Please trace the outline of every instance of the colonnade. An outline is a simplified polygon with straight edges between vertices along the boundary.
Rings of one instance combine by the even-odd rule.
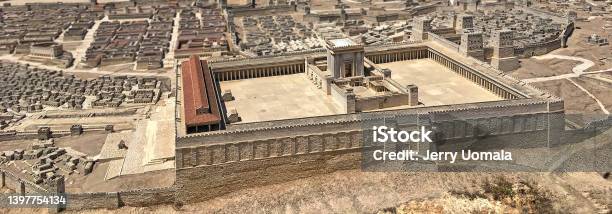
[[[472,69],[462,65],[454,60],[449,58],[445,56],[432,51],[428,51],[428,58],[429,58],[439,63],[453,71],[463,77],[466,78],[484,88],[501,97],[504,99],[515,99],[519,97],[509,92],[503,88],[499,86],[493,82],[485,78]]]
[[[299,73],[304,72],[304,64],[291,64],[285,65],[266,67],[254,68],[248,68],[232,70],[224,71],[215,71],[216,78],[220,81],[236,80],[243,79],[255,78],[271,76],[286,75]]]
[[[429,52],[425,49],[421,49],[423,50],[413,50],[401,52],[395,52],[379,54],[365,56],[374,63],[385,63],[399,61],[418,59],[426,58],[427,56],[427,52]]]

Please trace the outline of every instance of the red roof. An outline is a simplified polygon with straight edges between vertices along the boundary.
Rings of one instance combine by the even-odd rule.
[[[181,67],[183,90],[183,100],[184,120],[186,126],[194,126],[216,124],[220,123],[221,119],[217,98],[214,88],[214,84],[211,73],[205,60],[201,61],[198,57],[194,55],[187,61],[182,62]]]

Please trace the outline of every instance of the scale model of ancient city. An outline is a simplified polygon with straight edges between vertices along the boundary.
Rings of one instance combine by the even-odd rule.
[[[0,206],[0,213],[45,212],[196,213],[612,213],[612,129],[612,45],[612,0],[110,0],[0,0],[0,195],[63,194],[67,199],[66,205],[35,208]],[[536,170],[465,170],[480,164],[453,165],[442,162],[429,163],[427,171],[369,169],[363,152],[376,146],[363,142],[375,120],[406,130],[426,127],[434,131],[434,142],[427,147],[441,152],[461,148],[514,151],[515,158],[510,165],[539,165],[528,158],[555,157]],[[597,162],[595,167],[573,164],[582,159]]]

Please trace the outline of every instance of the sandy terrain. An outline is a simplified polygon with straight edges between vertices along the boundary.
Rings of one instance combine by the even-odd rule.
[[[71,136],[63,138],[56,139],[55,146],[60,147],[70,147],[73,149],[88,155],[89,156],[94,156],[100,153],[101,148],[105,141],[107,134],[85,134],[80,136]]]
[[[587,94],[583,92],[573,84],[567,80],[555,80],[553,81],[547,81],[545,82],[531,83],[536,87],[543,89],[557,96],[564,98],[565,102],[565,107],[566,113],[575,114],[579,113],[592,114],[599,114],[603,113],[597,105]]]
[[[484,182],[496,179],[501,176],[513,184],[532,183],[542,192],[550,195],[550,199],[553,204],[549,206],[551,212],[592,213],[596,207],[591,201],[598,201],[582,195],[594,193],[593,188],[609,191],[612,187],[611,182],[605,180],[595,173],[577,173],[556,175],[545,173],[489,173],[485,174],[463,173],[371,173],[351,170],[274,185],[245,190],[229,194],[209,201],[179,207],[167,205],[143,208],[124,207],[117,210],[92,210],[79,213],[113,213],[117,212],[126,213],[371,213],[410,201],[434,201],[437,207],[442,207],[446,212],[464,210],[468,208],[479,208],[486,204],[504,208],[500,201],[489,201],[485,199],[470,199],[452,194],[458,192],[475,192],[480,190]],[[582,185],[586,181],[590,185]],[[512,210],[509,206],[504,210]]]
[[[521,68],[516,70],[509,73],[514,77],[520,79],[525,79],[539,77],[548,77],[561,74],[565,74],[572,73],[572,68],[580,63],[579,62],[566,60],[556,59],[538,60],[530,59],[528,60],[521,60]]]
[[[68,180],[66,187],[66,192],[91,192],[122,191],[134,189],[149,188],[154,188],[171,186],[174,182],[175,175],[173,170],[162,170],[136,175],[125,175],[109,180],[104,180],[104,175],[106,172],[107,163],[96,164],[96,167],[92,173],[86,177],[81,177],[77,180]]]
[[[577,78],[575,81],[582,86],[599,99],[608,110],[612,110],[612,82],[607,82],[592,78],[586,77],[581,78]]]

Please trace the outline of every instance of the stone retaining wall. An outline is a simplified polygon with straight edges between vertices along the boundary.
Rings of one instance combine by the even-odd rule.
[[[364,144],[363,136],[367,130],[371,121],[381,121],[385,118],[396,123],[396,127],[413,127],[417,125],[436,126],[441,141],[521,133],[538,132],[549,130],[551,142],[557,142],[563,130],[563,113],[557,102],[535,102],[530,104],[511,106],[500,105],[492,108],[474,108],[435,111],[431,109],[427,112],[404,114],[400,111],[363,114],[350,120],[304,125],[273,126],[250,130],[228,131],[178,138],[176,149],[176,170],[177,200],[183,202],[194,202],[212,198],[241,189],[284,182],[345,169],[355,169],[360,166]]]

